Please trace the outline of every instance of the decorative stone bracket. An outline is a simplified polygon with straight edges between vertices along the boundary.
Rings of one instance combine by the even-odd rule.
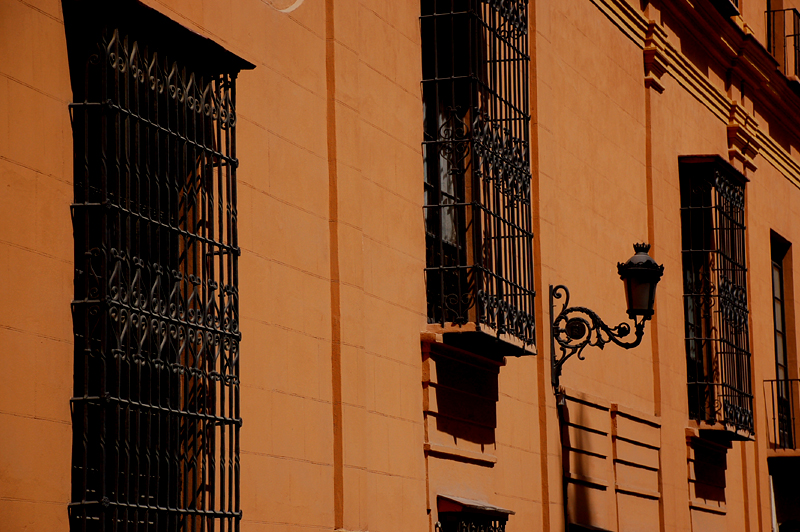
[[[662,76],[667,72],[668,61],[665,52],[666,33],[659,24],[651,20],[648,23],[645,39],[645,45],[643,49],[645,76],[645,87],[654,89],[661,94],[665,90],[661,80]]]
[[[754,172],[757,168],[754,161],[762,148],[758,140],[759,124],[737,101],[731,101],[727,128],[728,148],[728,154],[731,162],[737,161],[746,169]],[[662,94],[665,88],[662,79],[670,67],[670,59],[666,51],[669,46],[666,32],[657,22],[650,20],[647,24],[644,42],[643,54],[645,77],[645,87],[653,89]]]
[[[734,101],[731,105],[729,122],[727,128],[729,160],[741,162],[746,169],[753,171],[757,168],[754,162],[755,157],[759,154],[761,146],[757,138],[758,134],[758,124],[738,102]]]

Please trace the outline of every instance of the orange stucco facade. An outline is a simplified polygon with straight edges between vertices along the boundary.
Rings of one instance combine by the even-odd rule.
[[[565,519],[586,529],[621,531],[773,531],[777,495],[787,509],[798,494],[774,492],[770,470],[797,467],[800,451],[775,449],[773,411],[764,382],[776,378],[770,234],[800,244],[800,89],[767,50],[766,0],[739,0],[740,15],[725,17],[710,0],[531,0],[528,9],[531,189],[536,331],[536,346],[525,356],[499,359],[443,348],[440,328],[427,322],[423,188],[420,4],[415,0],[141,0],[149,7],[255,65],[237,76],[237,120],[241,415],[241,530],[248,532],[318,530],[436,532],[439,513],[462,499],[509,511],[507,531],[565,530]],[[0,0],[0,277],[4,289],[0,309],[0,531],[67,531],[70,526],[74,349],[72,302],[74,273],[72,84],[61,0]],[[679,157],[718,155],[747,177],[745,201],[748,317],[754,436],[712,438],[711,449],[723,460],[721,491],[698,491],[696,461],[710,428],[690,419],[687,390]],[[565,403],[559,408],[551,386],[549,285],[567,284],[574,304],[592,308],[611,325],[625,320],[625,298],[615,265],[630,256],[632,243],[645,241],[665,272],[642,344],[633,350],[586,348],[584,361],[568,360],[561,378]],[[784,261],[788,377],[798,379],[794,269],[791,248]],[[484,385],[480,412],[460,395],[448,396],[447,373],[459,372]],[[448,410],[461,424],[447,424]]]

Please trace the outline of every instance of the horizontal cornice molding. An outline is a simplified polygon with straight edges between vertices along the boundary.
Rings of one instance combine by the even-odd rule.
[[[730,159],[739,159],[746,168],[755,170],[754,158],[759,155],[800,189],[800,164],[749,115],[739,102],[730,98],[726,92],[718,87],[675,46],[661,25],[649,19],[625,0],[591,0],[606,17],[643,51],[645,86],[664,92],[663,75],[668,74],[685,90],[706,107],[718,119],[726,125]],[[757,108],[765,110],[771,121],[779,124],[793,136],[800,137],[800,96],[792,90],[788,79],[779,71],[777,62],[739,19],[732,23],[721,16],[707,0],[665,0],[672,16],[692,33],[715,61],[719,63],[728,77],[727,85],[735,78],[744,81],[745,86],[758,89],[747,94]]]

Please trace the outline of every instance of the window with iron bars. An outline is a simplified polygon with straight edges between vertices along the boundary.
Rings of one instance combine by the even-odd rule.
[[[74,57],[84,61],[72,71],[82,73],[82,80],[73,83],[77,103],[72,104],[75,173],[73,215],[76,266],[73,311],[75,353],[73,415],[72,501],[69,507],[70,530],[118,530],[161,531],[238,530],[241,518],[239,486],[239,433],[241,424],[239,394],[238,238],[236,201],[235,78],[241,64],[224,71],[203,68],[209,57],[174,56],[162,37],[159,47],[138,38],[136,26],[129,32],[105,27],[92,46],[87,42]],[[189,42],[191,49],[208,49],[207,43]],[[170,27],[154,25],[148,29],[153,34]]]
[[[795,8],[784,8],[783,0],[768,0],[766,14],[767,46],[768,50],[778,62],[782,72],[787,76],[800,76],[800,11]]]
[[[529,109],[528,1],[522,0],[421,0],[421,20],[424,121],[424,208],[427,253],[426,274],[428,322],[455,325],[473,323],[500,334],[512,335],[527,345],[534,342],[534,308],[529,141],[530,116]]]
[[[712,425],[719,423],[730,430],[753,435],[753,403],[751,383],[745,249],[744,195],[746,178],[718,156],[702,157],[681,157],[680,173],[682,248],[689,415],[693,419]]]

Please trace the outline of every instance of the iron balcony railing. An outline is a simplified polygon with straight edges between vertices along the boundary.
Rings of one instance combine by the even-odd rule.
[[[776,380],[765,380],[764,384],[769,418],[771,439],[770,443],[772,448],[786,450],[797,450],[797,437],[795,420],[800,388],[800,379],[778,379]]]
[[[767,23],[767,46],[769,51],[781,66],[783,73],[787,76],[797,76],[800,71],[800,11],[794,8],[771,10],[766,11]]]

